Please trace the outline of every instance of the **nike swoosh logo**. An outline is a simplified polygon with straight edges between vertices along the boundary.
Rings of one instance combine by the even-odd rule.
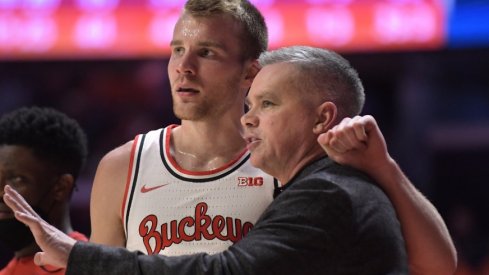
[[[160,185],[152,187],[147,188],[146,185],[144,185],[142,186],[140,191],[142,192],[140,193],[146,193],[162,187],[167,185],[169,184],[164,184]]]

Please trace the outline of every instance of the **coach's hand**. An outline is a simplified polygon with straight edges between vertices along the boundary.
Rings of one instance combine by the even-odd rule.
[[[76,241],[42,219],[29,205],[19,193],[9,186],[7,184],[4,189],[4,201],[14,212],[15,218],[29,227],[37,243],[43,252],[37,252],[34,258],[34,262],[39,266],[48,265],[65,268],[67,266],[69,255]]]
[[[376,174],[383,171],[388,167],[392,166],[393,161],[388,153],[385,140],[374,118],[369,115],[364,116],[357,116],[353,118],[346,118],[327,132],[322,134],[318,137],[318,141],[330,158],[339,163],[344,165],[348,165],[363,171],[375,178]]]

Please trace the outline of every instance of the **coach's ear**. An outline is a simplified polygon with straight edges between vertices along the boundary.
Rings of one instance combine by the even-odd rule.
[[[337,109],[336,105],[332,102],[330,101],[326,101],[321,104],[321,105],[317,107],[316,112],[316,116],[317,118],[315,124],[313,128],[313,133],[318,135],[326,132],[334,126],[335,124],[336,119],[337,115]]]

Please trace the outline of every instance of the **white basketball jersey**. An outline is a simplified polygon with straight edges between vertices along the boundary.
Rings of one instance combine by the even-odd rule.
[[[238,241],[250,230],[261,214],[272,201],[274,188],[277,183],[274,178],[249,164],[249,153],[246,149],[239,157],[222,167],[209,171],[192,172],[181,168],[170,154],[170,141],[171,131],[176,125],[168,127],[137,136],[133,143],[128,179],[122,209],[122,214],[127,242],[126,247],[130,250],[138,250],[147,254],[162,254],[170,256],[206,252],[211,254],[223,251],[232,244]]]

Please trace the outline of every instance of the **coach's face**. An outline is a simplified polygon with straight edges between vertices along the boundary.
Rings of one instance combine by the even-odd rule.
[[[317,142],[317,125],[320,118],[317,109],[321,104],[311,91],[307,91],[301,85],[301,76],[295,66],[284,62],[265,66],[257,75],[252,84],[247,100],[249,111],[242,117],[241,121],[244,128],[244,137],[247,142],[247,146],[251,153],[251,163],[255,166],[274,176],[285,184],[297,171],[314,158],[323,153]]]

